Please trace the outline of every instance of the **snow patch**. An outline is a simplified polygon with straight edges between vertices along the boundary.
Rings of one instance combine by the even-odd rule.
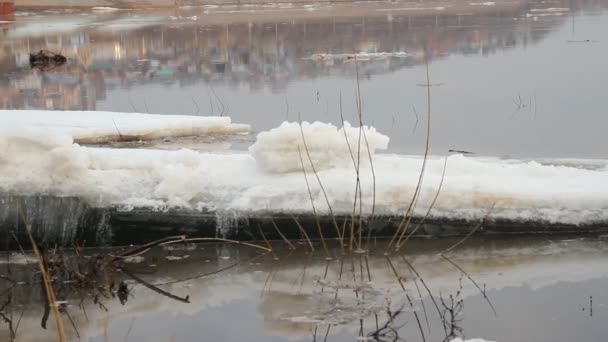
[[[389,138],[377,132],[375,128],[366,126],[361,129],[352,126],[346,121],[341,129],[331,124],[318,122],[311,123],[305,122],[301,124],[284,122],[279,127],[266,132],[259,133],[256,142],[248,149],[258,165],[263,171],[281,173],[302,170],[302,163],[307,171],[328,169],[336,167],[353,167],[354,159],[357,159],[358,145],[361,140],[360,156],[361,166],[368,166],[369,154],[373,155],[377,149],[384,149],[388,147]]]
[[[152,140],[167,137],[178,137],[217,134],[230,134],[245,133],[249,131],[249,125],[232,123],[230,117],[210,117],[175,115],[165,115],[87,111],[36,111],[0,110],[0,117],[2,121],[2,127],[8,131],[0,134],[5,138],[15,132],[14,138],[20,138],[31,135],[32,130],[45,130],[51,133],[39,135],[35,133],[43,141],[58,138],[57,134],[64,134],[63,138],[70,137],[77,143],[86,144],[97,144],[115,141]]]
[[[97,148],[85,147],[72,142],[74,125],[57,124],[16,126],[16,121],[9,121],[12,112],[0,113],[0,191],[32,195],[41,194],[79,197],[96,207],[118,206],[124,210],[144,207],[160,210],[179,208],[194,210],[216,210],[218,220],[228,225],[242,214],[284,213],[311,214],[311,194],[318,214],[328,214],[329,210],[317,180],[309,172],[310,193],[301,170],[299,147],[307,170],[310,166],[303,145],[299,123],[284,123],[278,128],[260,134],[248,153],[202,153],[184,149],[176,151]],[[479,220],[490,212],[490,218],[572,224],[608,222],[608,160],[598,160],[580,163],[590,168],[558,163],[499,159],[453,155],[448,157],[443,186],[430,215],[435,218]],[[380,215],[403,214],[416,188],[423,157],[373,153],[386,147],[389,139],[371,127],[364,127],[373,159],[375,177],[366,163],[369,157],[362,137],[360,176],[363,214],[369,214],[375,197],[375,214]],[[319,178],[336,215],[348,215],[352,212],[356,175],[344,133],[355,152],[360,130],[345,123],[343,129],[327,123],[302,123],[304,136]],[[432,202],[443,174],[445,158],[431,155],[428,160],[415,215],[423,216]],[[86,122],[85,128],[95,131],[95,125],[108,125],[105,119],[97,123]],[[146,126],[150,123],[144,120],[133,126]],[[26,122],[27,113],[21,113],[22,122]],[[55,112],[45,112],[50,119]]]
[[[93,7],[92,10],[95,11],[117,11],[121,9],[110,7],[99,6],[97,7]]]

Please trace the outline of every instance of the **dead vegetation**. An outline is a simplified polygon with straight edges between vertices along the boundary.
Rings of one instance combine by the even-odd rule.
[[[399,297],[386,295],[384,312],[364,310],[359,319],[359,338],[375,341],[400,341],[399,332],[407,326],[407,315],[412,315],[421,341],[427,341],[432,329],[443,329],[444,342],[463,334],[459,326],[460,316],[464,303],[461,297],[462,283],[456,293],[446,298],[433,292],[415,266],[404,254],[404,247],[425,222],[440,195],[447,166],[447,157],[444,163],[441,181],[425,214],[411,230],[415,210],[418,205],[430,149],[431,125],[431,87],[437,85],[431,83],[428,60],[425,64],[427,102],[425,151],[416,187],[409,202],[405,203],[400,223],[386,246],[371,244],[376,211],[376,177],[373,159],[364,128],[364,108],[359,79],[358,62],[354,57],[356,77],[356,103],[359,132],[356,142],[350,141],[344,133],[356,177],[352,210],[340,225],[332,207],[332,202],[311,156],[304,131],[300,123],[302,145],[298,149],[303,178],[307,187],[319,240],[312,240],[296,215],[291,215],[300,232],[307,253],[311,258],[317,250],[314,245],[321,244],[326,262],[323,277],[315,282],[322,294],[331,290],[336,301],[343,292],[352,292],[360,303],[364,303],[374,279],[369,263],[370,255],[382,248],[387,269],[394,277],[395,283],[401,290]],[[50,250],[39,246],[29,230],[26,213],[21,212],[21,218],[26,227],[38,265],[45,301],[41,326],[45,329],[48,318],[52,316],[57,341],[66,341],[65,323],[69,323],[77,336],[79,331],[70,314],[71,309],[63,304],[68,297],[76,293],[80,298],[79,308],[84,311],[86,301],[91,302],[101,310],[108,311],[105,301],[116,299],[123,305],[127,304],[135,284],[182,304],[191,304],[190,296],[179,296],[160,288],[165,285],[219,274],[237,266],[238,262],[223,268],[183,279],[155,284],[144,279],[124,264],[125,259],[140,257],[156,248],[177,244],[196,243],[229,244],[260,251],[260,257],[269,254],[279,259],[277,252],[260,228],[260,238],[265,244],[218,238],[171,236],[114,254],[104,253],[85,255],[77,244],[71,251],[74,257],[66,259],[66,251],[60,247]],[[312,191],[306,164],[310,166],[331,218],[331,225],[337,238],[330,241],[325,238],[324,229]],[[488,215],[461,240],[443,250],[438,257],[455,268],[477,288],[496,315],[496,311],[486,293],[470,275],[446,255],[465,243],[467,239],[480,229],[491,212],[491,207]],[[371,172],[372,190],[371,214],[364,213],[361,173],[362,158],[367,158]],[[10,295],[0,309],[0,319],[9,326],[12,341],[15,337],[18,325],[5,311],[11,304]],[[271,219],[272,227],[292,253],[301,243],[287,239],[281,228]],[[269,292],[277,272],[271,268],[261,293]],[[328,279],[328,270],[333,263],[340,263],[338,279]],[[211,88],[222,116],[228,111],[220,97]],[[326,324],[323,341],[328,341],[333,324]],[[433,328],[429,315],[437,313],[439,325]],[[316,324],[312,332],[314,342],[318,340],[320,324]],[[425,298],[431,301],[434,310],[427,311]],[[339,253],[334,254],[329,245],[337,243]],[[369,318],[375,328],[365,332]],[[343,123],[342,99],[340,94],[340,117]],[[209,96],[211,110],[215,107],[211,94]],[[306,267],[302,272],[301,283],[305,280]],[[361,154],[363,147],[367,148],[367,156]],[[393,306],[393,298],[398,298],[400,302]],[[400,265],[394,261],[398,258],[404,262]],[[417,298],[411,293],[412,288],[416,290]],[[364,232],[368,233],[364,242]],[[198,104],[194,101],[198,113]]]

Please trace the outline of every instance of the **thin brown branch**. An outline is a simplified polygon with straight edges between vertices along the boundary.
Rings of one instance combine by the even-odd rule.
[[[271,216],[270,219],[270,220],[273,226],[277,232],[282,238],[285,242],[285,243],[289,245],[290,248],[294,250],[296,249],[294,245],[288,240],[280,230]]]
[[[292,215],[292,217],[294,221],[304,236],[310,247],[312,253],[315,249],[306,231],[302,226],[297,218],[298,217],[296,217]]]
[[[406,231],[414,211],[415,207],[420,191],[423,180],[425,170],[429,152],[430,146],[431,122],[431,92],[430,85],[427,89],[427,127],[424,157],[417,184],[412,199],[404,216],[393,237],[387,247],[387,253],[389,252],[397,236],[401,235],[402,238]],[[430,84],[430,79],[428,61],[427,57],[425,55],[425,61],[427,84]],[[404,231],[401,234],[401,229]]]
[[[266,247],[259,245],[243,241],[238,241],[229,239],[219,238],[215,238],[200,237],[196,238],[186,238],[182,240],[178,240],[161,243],[160,245],[166,245],[183,242],[223,242],[241,245],[255,248],[263,250],[267,252],[272,252],[272,250]]]
[[[424,216],[414,229],[411,231],[402,243],[400,238],[397,243],[397,249],[399,249],[406,244],[409,239],[415,234],[424,223],[428,217],[436,202],[441,191],[444,181],[446,171],[447,167],[447,163],[448,157],[447,159],[447,155],[444,160],[444,164],[441,179],[434,197],[427,211]]]
[[[329,256],[329,252],[326,244],[320,223],[319,217],[317,213],[315,204],[314,203],[314,198],[312,194],[309,182],[307,177],[305,168],[300,147],[298,145],[298,152],[303,174],[306,184],[315,220],[319,235],[323,246],[327,256]]]
[[[482,226],[487,219],[491,213],[496,203],[493,203],[493,204],[487,213],[477,225],[462,239],[453,245],[442,252],[440,253],[442,254],[446,254],[448,253],[463,243],[474,233]]]
[[[474,285],[479,291],[487,302],[491,308],[495,316],[497,316],[497,313],[492,303],[486,293],[486,291],[481,288],[477,283],[467,272],[448,257],[444,254],[440,254],[440,256],[451,264],[464,274]]]
[[[184,297],[180,297],[159,288],[155,285],[148,282],[140,278],[125,268],[121,268],[122,272],[134,280],[138,283],[155,292],[172,299],[185,303],[190,303],[189,296]]]
[[[336,231],[337,236],[340,241],[341,248],[343,248],[343,238],[340,233],[340,229],[339,228],[330,202],[326,191],[315,167],[312,159],[310,153],[306,140],[303,128],[300,121],[299,126],[303,144],[308,160],[322,192],[330,213],[331,218]]]
[[[65,341],[65,334],[62,322],[58,310],[57,303],[50,276],[48,272],[42,256],[38,248],[38,246],[32,235],[30,225],[27,220],[26,216],[21,206],[19,206],[19,213],[24,224],[34,252],[37,258],[38,264],[43,280],[44,288],[46,293],[46,297],[50,306],[56,330],[57,337],[57,341],[61,342]]]

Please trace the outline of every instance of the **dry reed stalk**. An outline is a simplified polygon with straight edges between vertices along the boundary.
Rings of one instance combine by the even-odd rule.
[[[273,226],[277,232],[282,238],[289,246],[290,248],[294,250],[296,249],[294,245],[288,240],[280,230],[271,216],[270,219]]]
[[[444,323],[443,325],[445,331],[445,321],[446,323],[445,317],[442,313],[441,309],[440,309],[438,304],[436,301],[434,296],[424,280],[410,262],[402,255],[400,255],[403,260],[407,265],[410,270],[412,271],[421,282],[423,286],[426,290],[434,305],[440,317]],[[446,337],[447,335],[447,329],[446,331]]]
[[[409,239],[416,233],[428,217],[436,202],[441,191],[444,181],[447,165],[447,157],[446,155],[444,162],[443,170],[441,179],[434,197],[425,215],[413,230],[407,235],[406,239],[402,242],[403,234],[398,241],[396,247],[398,251],[402,246],[406,244]]]
[[[55,324],[57,341],[62,342],[66,340],[64,329],[58,310],[57,303],[50,276],[47,271],[43,257],[40,252],[37,244],[32,235],[30,226],[23,211],[20,206],[19,212],[25,227],[34,252],[36,256],[38,265],[43,279],[43,283],[48,302],[52,313],[54,324]]]
[[[431,123],[431,90],[430,77],[428,63],[428,59],[425,52],[425,58],[426,78],[427,82],[425,85],[427,89],[427,126],[425,150],[423,162],[414,194],[406,212],[397,230],[389,243],[386,251],[388,254],[396,238],[400,234],[402,227],[404,231],[406,231],[415,207],[415,202],[417,201],[422,183],[427,161],[430,145]]]
[[[152,248],[167,242],[182,242],[187,237],[184,235],[179,235],[177,236],[171,236],[160,239],[146,244],[131,250],[119,255],[113,257],[112,262],[122,258],[138,256],[144,254]]]
[[[350,235],[349,240],[349,249],[352,253],[352,249],[354,241],[354,230],[355,218],[357,199],[357,195],[360,193],[359,188],[359,169],[356,161],[354,155],[354,153],[350,144],[344,125],[345,119],[344,121],[342,102],[342,95],[340,92],[339,97],[339,112],[343,127],[344,138],[348,148],[356,175],[357,181],[355,187],[355,196],[353,204],[353,209],[351,215]],[[345,220],[342,232],[342,236],[344,237],[346,233],[346,220]]]
[[[453,245],[442,252],[439,254],[447,254],[458,246],[465,242],[472,234],[480,228],[489,216],[491,213],[496,203],[494,203],[491,207],[488,211],[488,212],[476,226],[462,239]]]
[[[312,194],[309,182],[307,177],[305,168],[300,147],[298,145],[299,158],[301,163],[303,175],[305,180],[313,212],[318,230],[319,235],[321,239],[322,244],[327,256],[329,256],[329,252],[325,240],[320,223],[318,213],[317,215],[316,207],[314,203],[314,198]]]
[[[296,217],[292,215],[292,217],[298,227],[304,236],[310,247],[312,253],[315,249],[308,235],[305,230],[301,225],[299,221]]]
[[[359,216],[358,245],[358,249],[362,248],[361,247],[362,241],[362,227],[363,223],[362,216],[362,193],[360,177],[361,155],[361,139],[364,133],[363,124],[363,107],[360,88],[359,74],[357,58],[355,57],[356,80],[357,86],[357,102],[359,125],[359,130],[357,146],[357,184],[359,191]]]
[[[423,342],[425,342],[426,338],[419,318],[412,301],[411,298],[407,292],[407,291],[391,260],[389,255],[386,255],[387,260],[390,267],[400,286],[405,294],[411,309],[413,313],[417,323]]]
[[[272,251],[272,247],[269,242],[265,236],[259,223],[257,225],[258,230],[266,244],[268,248]]]
[[[301,121],[299,125],[303,144],[308,160],[322,192],[330,213],[331,218],[334,226],[336,230],[336,233],[340,242],[341,249],[343,249],[343,238],[340,233],[340,229],[339,228],[330,202],[326,191],[315,167],[312,159],[310,153],[305,137]]]
[[[474,285],[477,288],[491,308],[495,316],[497,316],[497,313],[492,303],[486,293],[478,284],[467,272],[448,257],[444,254],[440,254],[440,256],[451,264],[464,274]]]

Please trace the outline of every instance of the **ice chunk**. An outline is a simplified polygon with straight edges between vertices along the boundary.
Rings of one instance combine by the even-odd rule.
[[[256,142],[248,149],[260,167],[263,171],[279,173],[302,170],[301,154],[303,163],[306,170],[311,171],[313,165],[316,170],[322,170],[337,167],[349,167],[354,168],[354,163],[360,159],[360,166],[367,166],[369,162],[368,150],[372,155],[379,149],[386,149],[389,141],[388,137],[376,131],[374,127],[364,126],[361,130],[357,127],[353,127],[346,121],[341,129],[331,124],[318,122],[311,123],[305,122],[301,124],[293,122],[284,122],[277,128],[264,132],[259,133]],[[307,149],[313,164],[307,158]]]
[[[63,133],[69,135],[78,143],[88,144],[105,143],[113,141],[153,140],[168,137],[178,137],[217,134],[230,134],[245,133],[249,131],[250,126],[245,124],[233,124],[230,117],[211,117],[176,115],[166,115],[131,113],[83,111],[0,110],[0,119],[2,123],[2,127],[8,130],[39,129],[48,130],[54,134]]]

